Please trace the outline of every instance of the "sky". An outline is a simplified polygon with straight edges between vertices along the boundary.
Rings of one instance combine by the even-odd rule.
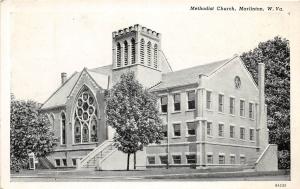
[[[287,11],[280,13],[252,12],[240,13],[210,11],[189,11],[191,4],[169,3],[162,4],[138,3],[134,5],[126,3],[112,4],[105,1],[90,3],[76,3],[72,4],[60,3],[50,3],[46,4],[41,1],[34,1],[29,5],[20,4],[12,11],[9,24],[10,28],[11,89],[17,99],[30,99],[43,103],[60,85],[60,73],[65,71],[69,77],[74,71],[81,71],[84,67],[93,68],[111,64],[112,54],[112,32],[121,29],[137,24],[147,27],[162,34],[162,49],[174,71],[219,60],[230,58],[235,54],[241,54],[255,48],[259,43],[273,38],[278,35],[289,39],[290,30]]]

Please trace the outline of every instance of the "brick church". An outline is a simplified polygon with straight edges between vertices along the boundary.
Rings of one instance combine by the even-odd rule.
[[[69,78],[65,73],[61,73],[61,84],[58,88],[42,105],[41,110],[48,115],[53,130],[57,139],[57,147],[45,160],[55,168],[70,167],[85,169],[108,170],[116,170],[125,169],[127,155],[117,150],[114,146],[113,140],[114,130],[106,125],[105,104],[104,92],[120,80],[120,75],[130,70],[134,72],[137,80],[157,96],[160,114],[164,127],[164,138],[161,144],[151,144],[142,151],[137,153],[137,169],[165,167],[168,163],[170,167],[192,167],[199,168],[232,167],[251,168],[258,170],[277,170],[277,146],[268,143],[268,131],[266,121],[266,110],[264,90],[264,64],[260,63],[258,67],[258,86],[238,55],[228,59],[177,71],[173,71],[161,48],[161,34],[140,25],[135,25],[112,33],[112,64],[91,69],[85,68],[79,72],[74,72]]]

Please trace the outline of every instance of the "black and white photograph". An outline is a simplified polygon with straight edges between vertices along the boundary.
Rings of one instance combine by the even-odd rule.
[[[174,188],[247,188],[251,187],[272,188],[295,188],[299,182],[297,175],[297,130],[297,95],[299,84],[296,69],[299,58],[295,55],[299,48],[299,28],[297,24],[299,13],[299,2],[232,2],[160,1],[95,1],[5,0],[0,2],[1,31],[1,137],[0,188],[74,188],[91,187],[114,188],[125,182],[124,187],[133,188],[167,187]]]

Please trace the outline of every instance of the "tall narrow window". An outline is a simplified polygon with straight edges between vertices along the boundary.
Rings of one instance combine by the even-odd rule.
[[[147,44],[147,60],[148,66],[151,66],[151,62],[152,56],[151,58],[152,54],[152,46],[150,40]]]
[[[219,105],[218,110],[219,112],[223,112],[224,110],[224,95],[220,94],[219,95]]]
[[[55,118],[53,114],[51,112],[50,117],[50,121],[49,119],[51,126],[52,130],[54,130],[55,120]]]
[[[212,134],[212,123],[211,122],[207,122],[207,135],[211,136]]]
[[[240,115],[241,117],[245,117],[245,101],[244,100],[240,100]]]
[[[62,111],[61,116],[61,144],[66,144],[66,118],[64,113]]]
[[[132,37],[131,42],[131,64],[135,64],[136,60],[136,56],[135,58],[136,55],[135,42],[135,41]]]
[[[97,132],[97,108],[96,101],[91,91],[90,91],[85,85],[79,94],[74,115],[74,143],[79,143],[96,142],[98,141]]]
[[[121,67],[121,46],[119,42],[117,45],[117,67]]]
[[[212,96],[212,92],[210,91],[206,91],[206,107],[207,109],[211,109],[212,107],[212,98],[211,100]]]
[[[180,101],[180,95],[181,94],[178,93],[174,94],[173,99],[174,97],[174,111],[180,111],[181,107],[180,104],[181,106]]]
[[[225,155],[219,155],[219,164],[225,164]]]
[[[144,39],[141,39],[140,44],[140,57],[141,61],[140,59],[141,64],[144,64],[144,52],[145,54],[144,49],[145,43]]]
[[[194,109],[195,109],[195,91],[189,91],[188,93],[187,91],[188,99],[188,108],[189,110]]]
[[[221,137],[224,137],[224,124],[221,124],[220,122],[219,126],[218,130],[219,129],[218,135]]]
[[[230,138],[234,138],[235,134],[235,127],[231,125],[230,128]]]
[[[173,124],[173,129],[175,138],[177,136],[181,136],[180,125],[181,124]]]
[[[245,128],[242,128],[241,126],[240,131],[240,139],[245,140]]]
[[[160,155],[160,160],[161,164],[168,164],[168,156],[166,155],[162,155],[161,157]]]
[[[254,118],[254,116],[253,109],[254,109],[253,106],[254,108],[253,103],[249,103],[249,118],[252,119]]]
[[[126,40],[124,43],[124,65],[128,65],[129,54],[128,53],[128,44]]]
[[[234,109],[235,105],[235,99],[232,97],[230,97],[230,112],[229,112],[232,116],[235,112],[235,107]]]
[[[174,164],[181,164],[181,155],[173,155],[173,160]]]
[[[213,155],[212,154],[208,154],[207,157],[207,164],[213,164]]]
[[[166,96],[162,96],[161,99],[161,111],[162,113],[166,113],[168,108],[168,97]]]
[[[249,137],[250,141],[253,141],[254,139],[254,129],[250,129],[249,132]]]
[[[162,133],[163,131],[163,136],[166,137],[168,137],[168,126],[167,125],[163,125],[163,129]]]
[[[196,154],[188,154],[190,155],[186,155],[187,163],[188,164],[195,164],[197,162],[196,158]]]
[[[230,164],[235,164],[236,160],[235,162],[235,156],[234,155],[230,155]]]
[[[156,43],[154,46],[154,68],[158,68],[158,46]]]

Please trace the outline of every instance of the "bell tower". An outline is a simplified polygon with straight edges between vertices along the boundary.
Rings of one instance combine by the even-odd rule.
[[[161,34],[140,25],[136,24],[127,28],[116,31],[112,33],[112,63],[113,67],[112,74],[112,79],[113,85],[117,82],[122,74],[128,72],[129,70],[134,72],[137,80],[145,87],[150,87],[158,83],[161,79],[162,72],[161,49]]]

